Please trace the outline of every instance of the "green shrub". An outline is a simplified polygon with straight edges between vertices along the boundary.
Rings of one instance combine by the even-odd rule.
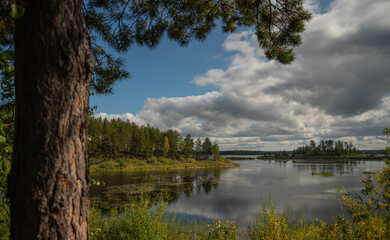
[[[199,224],[194,221],[183,221],[179,218],[176,218],[174,214],[166,211],[167,204],[163,202],[152,203],[149,198],[141,196],[138,200],[133,201],[127,208],[121,210],[120,215],[118,210],[112,210],[109,216],[103,216],[99,209],[92,207],[89,212],[89,218],[90,240],[115,240],[119,239],[144,240],[187,240],[191,239],[202,240],[237,240],[242,234],[235,223],[229,221],[223,222],[216,220],[211,223],[205,223]]]
[[[192,163],[196,163],[197,161],[193,158],[189,158],[188,157],[187,162]]]
[[[159,158],[158,161],[164,164],[171,164],[172,161],[170,159],[162,157],[163,158]]]
[[[288,239],[289,215],[287,214],[279,214],[275,212],[275,205],[271,203],[271,199],[267,200],[269,201],[262,200],[262,210],[259,214],[255,220],[248,222],[248,235],[250,239]]]
[[[9,230],[10,224],[10,218],[9,211],[10,213],[9,205],[10,204],[6,203],[7,199],[3,199],[3,196],[0,196],[0,202],[1,200],[0,207],[0,240],[2,240],[9,239],[10,229]]]
[[[118,166],[118,164],[113,160],[110,160],[106,161],[100,164],[99,167],[100,169],[107,170],[115,170]]]
[[[126,158],[127,159],[122,158],[118,158],[117,161],[120,168],[126,168],[130,163],[130,159]]]
[[[235,240],[239,239],[239,237],[244,235],[239,231],[239,229],[237,225],[236,225],[234,221],[228,221],[222,222],[218,220],[214,220],[213,223],[204,223],[203,221],[203,225],[197,230],[195,235],[195,239],[225,240],[225,239],[230,240]]]
[[[149,164],[154,164],[158,163],[158,159],[156,157],[152,157],[148,159],[147,162]]]
[[[224,163],[227,163],[231,162],[227,159],[219,156],[217,159],[217,161]]]
[[[144,161],[139,159],[133,159],[131,160],[132,164],[134,164],[136,166],[144,166],[148,164]]]
[[[131,240],[168,239],[166,240],[173,239],[188,239],[188,237],[192,235],[193,229],[187,227],[172,215],[165,213],[166,205],[165,203],[158,203],[154,210],[149,207],[150,203],[148,199],[144,199],[132,204],[120,214],[115,210],[112,211],[109,217],[101,216],[99,210],[91,208],[89,219],[90,235],[92,240],[102,239],[107,240],[127,239]]]

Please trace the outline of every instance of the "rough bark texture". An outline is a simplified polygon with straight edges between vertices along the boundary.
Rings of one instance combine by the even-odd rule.
[[[11,239],[88,239],[88,225],[89,189],[87,155],[87,123],[89,88],[93,65],[93,60],[90,51],[88,38],[82,11],[82,0],[22,0],[17,2],[25,7],[25,15],[16,22],[15,45],[16,117],[14,151],[9,186],[9,194],[11,201]]]

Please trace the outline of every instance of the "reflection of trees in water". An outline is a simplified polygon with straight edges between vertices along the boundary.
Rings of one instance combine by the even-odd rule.
[[[324,160],[296,160],[292,161],[295,167],[298,167],[303,169],[306,171],[314,172],[319,173],[327,173],[337,175],[339,175],[351,173],[360,165],[365,163],[365,161],[349,160],[334,160],[330,161]]]
[[[148,197],[153,201],[158,199],[166,201],[169,203],[177,201],[183,193],[188,198],[194,193],[200,194],[202,190],[207,194],[213,189],[218,188],[220,176],[227,169],[200,169],[196,170],[190,170],[174,172],[160,173],[157,175],[146,175],[140,183],[138,176],[137,181],[132,183],[114,186],[107,186],[102,188],[101,191],[96,191],[92,192],[92,203],[106,209],[124,206],[139,196],[143,195]]]
[[[322,173],[328,173],[336,175],[351,173],[360,165],[365,164],[365,161],[361,160],[344,160],[342,159],[338,160],[316,159],[298,159],[294,160],[288,159],[277,159],[273,160],[266,160],[269,164],[275,163],[285,168],[288,164],[292,163],[294,167],[300,168],[304,171]]]

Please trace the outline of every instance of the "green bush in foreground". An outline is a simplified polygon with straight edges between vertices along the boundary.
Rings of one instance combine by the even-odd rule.
[[[353,217],[352,218],[347,218],[340,216],[334,218],[334,223],[328,224],[323,221],[317,219],[312,222],[301,221],[295,222],[290,221],[288,214],[280,214],[275,212],[275,205],[270,202],[263,202],[263,207],[256,219],[248,223],[247,236],[250,240],[261,239],[270,239],[274,240],[289,239],[305,239],[309,240],[314,239],[349,239],[390,239],[389,223],[386,219],[386,217],[372,212],[367,214],[364,219],[358,220]],[[345,199],[348,198],[346,195],[342,194]]]
[[[224,223],[216,220],[212,223],[197,224],[196,222],[190,222],[182,223],[180,218],[176,218],[173,214],[166,212],[166,203],[160,202],[154,207],[150,207],[149,199],[141,197],[140,200],[126,208],[119,215],[118,211],[112,211],[108,217],[102,216],[98,210],[93,207],[90,211],[90,236],[92,240],[115,240],[120,239],[143,240],[147,240],[151,239],[155,240],[164,239],[180,240],[195,239],[204,240],[208,239],[235,240],[241,235],[236,224],[228,221]]]

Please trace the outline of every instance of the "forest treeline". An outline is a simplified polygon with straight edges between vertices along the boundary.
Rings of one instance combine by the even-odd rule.
[[[330,139],[328,140],[322,140],[317,144],[315,140],[311,140],[309,145],[298,147],[299,148],[293,150],[292,153],[293,156],[338,156],[356,154],[361,154],[360,150],[359,150],[354,146],[352,142],[343,142],[339,140],[338,141],[334,141]]]
[[[110,120],[99,118],[90,117],[88,121],[89,135],[89,144],[88,149],[90,157],[100,157],[107,156],[112,157],[124,155],[136,158],[145,159],[152,157],[161,157],[173,159],[178,159],[181,157],[187,158],[192,157],[198,160],[202,159],[219,158],[219,146],[215,143],[213,144],[210,139],[206,137],[202,143],[201,138],[193,139],[189,133],[184,138],[180,136],[179,132],[171,129],[164,131],[149,125],[143,126],[139,126],[133,122],[125,121],[118,118]]]

